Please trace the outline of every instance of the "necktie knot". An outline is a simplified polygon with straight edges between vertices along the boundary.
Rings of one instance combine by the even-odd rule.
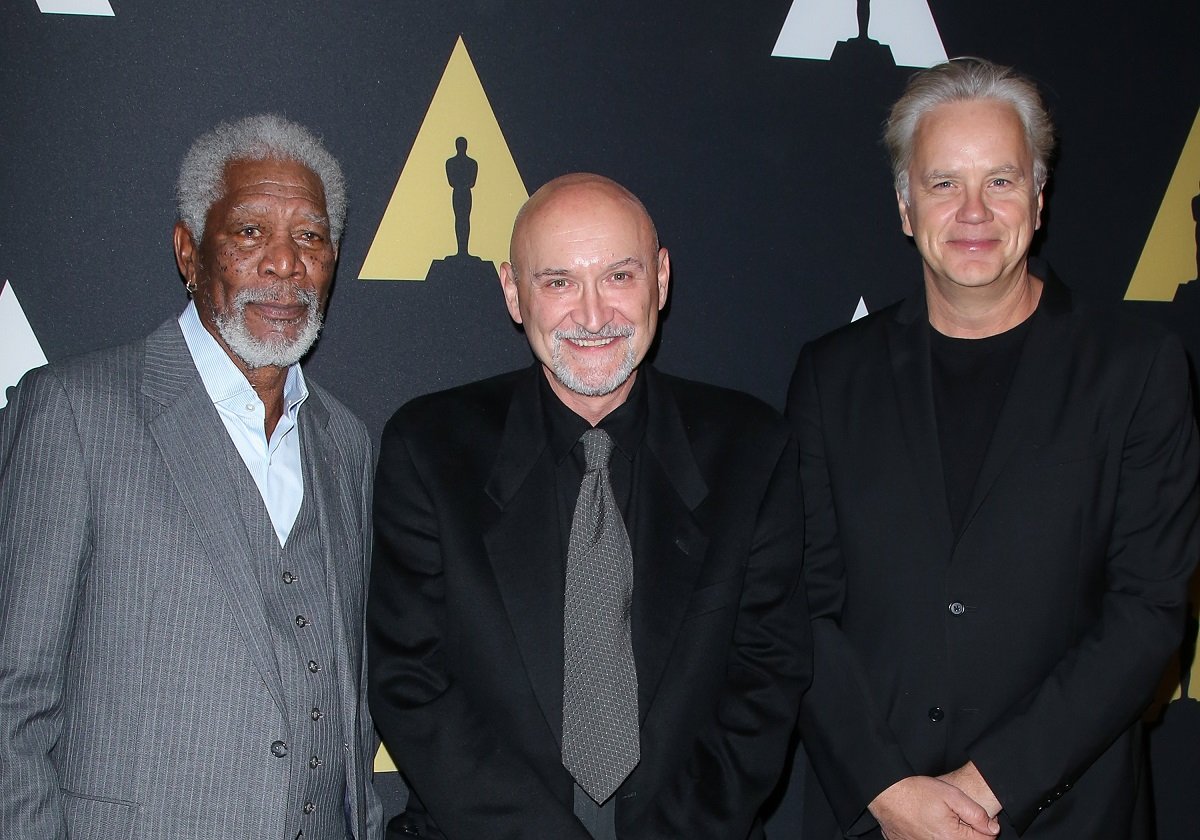
[[[614,441],[603,429],[593,428],[584,432],[580,439],[583,443],[585,451],[586,471],[590,472],[608,467],[614,446]]]

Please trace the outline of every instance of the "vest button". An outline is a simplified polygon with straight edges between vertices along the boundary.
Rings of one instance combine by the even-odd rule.
[[[298,576],[295,575],[289,571],[284,571],[282,575],[283,582],[286,584],[292,584],[298,580]]]
[[[936,706],[929,709],[928,714],[929,719],[934,722],[939,722],[943,720],[945,715],[944,710],[940,707]]]
[[[962,615],[965,611],[965,606],[960,602],[955,601],[948,605],[949,611],[956,616]]]
[[[288,749],[285,742],[277,740],[272,743],[270,748],[273,755],[277,757],[285,757],[288,753]]]

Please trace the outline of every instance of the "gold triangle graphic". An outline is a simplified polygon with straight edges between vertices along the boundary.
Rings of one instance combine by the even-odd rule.
[[[1200,190],[1200,110],[1198,111],[1189,135],[1125,295],[1125,300],[1156,301],[1173,301],[1179,285],[1196,279],[1197,266],[1196,257],[1195,222],[1191,209],[1193,199]]]
[[[375,772],[397,772],[398,768],[384,746],[381,744],[374,759],[373,768]]]
[[[512,224],[519,207],[529,197],[464,43],[459,36],[358,276],[364,280],[425,280],[432,262],[457,253],[456,219],[446,162],[458,154],[457,138],[467,139],[466,155],[477,163],[477,176],[470,192],[469,254],[498,265],[506,259]]]

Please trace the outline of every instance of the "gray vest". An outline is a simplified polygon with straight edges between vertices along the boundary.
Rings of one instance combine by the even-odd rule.
[[[287,840],[345,840],[349,835],[346,805],[346,772],[342,716],[338,699],[333,623],[337,618],[326,583],[327,563],[313,493],[314,479],[301,422],[300,429],[305,497],[285,546],[281,547],[258,489],[232,443],[226,450],[251,551],[256,559],[256,569],[287,708],[287,738],[271,747],[278,760],[288,762]]]

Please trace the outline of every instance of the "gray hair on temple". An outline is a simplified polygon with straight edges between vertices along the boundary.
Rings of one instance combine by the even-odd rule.
[[[1043,187],[1049,175],[1049,160],[1054,148],[1054,127],[1036,85],[1012,69],[979,58],[958,58],[919,72],[911,77],[902,96],[894,105],[885,124],[884,138],[891,160],[895,189],[905,201],[909,200],[909,168],[913,154],[914,137],[922,117],[940,105],[954,102],[991,99],[1012,106],[1020,119],[1033,160],[1035,182],[1038,189]]]

